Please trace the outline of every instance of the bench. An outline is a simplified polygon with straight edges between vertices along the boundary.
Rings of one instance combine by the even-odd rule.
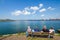
[[[50,34],[51,39],[52,37],[53,39],[54,33],[42,32],[31,32],[27,33],[30,35],[27,36],[33,36],[33,37],[37,36],[40,37],[38,36],[43,37],[48,37]]]

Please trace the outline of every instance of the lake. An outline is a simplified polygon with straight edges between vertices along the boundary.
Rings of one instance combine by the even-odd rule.
[[[36,26],[41,30],[42,29],[44,25],[46,25],[48,29],[52,26],[53,26],[55,30],[60,29],[60,21],[11,21],[9,22],[0,22],[0,35],[3,34],[8,34],[21,32],[25,32],[26,31],[28,26],[32,27],[31,28],[31,29],[35,29],[36,27]]]

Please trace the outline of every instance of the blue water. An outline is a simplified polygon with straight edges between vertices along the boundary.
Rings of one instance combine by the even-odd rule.
[[[8,34],[12,33],[25,32],[27,30],[27,26],[30,26],[32,28],[30,29],[35,29],[36,27],[36,26],[41,30],[42,29],[44,25],[46,25],[48,29],[52,26],[53,26],[55,30],[60,29],[60,21],[15,21],[11,22],[0,22],[0,34]]]

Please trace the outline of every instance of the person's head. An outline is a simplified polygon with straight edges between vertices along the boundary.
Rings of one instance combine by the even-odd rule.
[[[30,29],[30,26],[28,26],[28,29]]]
[[[54,29],[52,26],[50,29]]]
[[[43,27],[43,29],[47,29],[45,24]]]

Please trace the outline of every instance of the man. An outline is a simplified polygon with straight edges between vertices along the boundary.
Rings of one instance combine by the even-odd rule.
[[[49,32],[49,31],[44,24],[42,31],[45,32]]]
[[[49,33],[55,33],[55,31],[53,27],[52,26],[49,30]]]

